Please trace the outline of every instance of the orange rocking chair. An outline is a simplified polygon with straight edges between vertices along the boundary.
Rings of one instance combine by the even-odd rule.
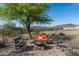
[[[48,35],[44,33],[40,34],[33,35],[35,36],[33,38],[36,45],[45,45],[48,40]]]

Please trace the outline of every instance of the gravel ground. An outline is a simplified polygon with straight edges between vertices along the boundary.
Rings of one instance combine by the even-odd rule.
[[[16,53],[17,52],[12,52],[9,54],[7,55],[12,56],[65,56],[65,52],[64,52],[60,49],[58,49],[54,47],[53,49],[45,50],[41,50],[31,51],[27,51]]]
[[[17,53],[15,52],[11,52],[15,49],[13,48],[14,46],[12,44],[11,46],[0,49],[0,56],[66,56],[65,52],[62,51],[62,50],[55,47],[53,49],[43,50],[38,50],[32,51],[33,50],[29,51],[26,51]],[[76,40],[76,44],[75,42],[74,44],[79,45],[79,38],[78,40],[79,36],[75,37],[77,38],[73,38],[74,43]],[[75,40],[74,41],[74,39],[75,39]],[[72,42],[71,41],[71,43],[72,43]],[[77,43],[78,41],[78,44]],[[29,43],[28,44],[29,46]]]
[[[7,56],[12,50],[14,46],[13,45],[15,44],[11,44],[5,47],[0,49],[0,56]]]

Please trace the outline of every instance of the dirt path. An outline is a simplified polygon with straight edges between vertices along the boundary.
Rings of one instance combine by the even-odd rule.
[[[39,51],[41,50],[35,51],[27,52],[30,53],[31,53],[35,56],[65,56],[65,52],[62,51],[62,50],[55,48],[47,50],[43,50]]]
[[[0,56],[6,56],[12,51],[13,45],[13,44],[10,45],[0,49]]]
[[[32,51],[28,51],[16,53],[10,53],[9,56],[65,56],[65,51],[64,53],[61,49],[53,48],[54,49],[44,50],[40,50]]]

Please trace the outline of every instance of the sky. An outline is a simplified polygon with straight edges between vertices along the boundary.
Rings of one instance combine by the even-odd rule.
[[[69,24],[70,23],[75,24],[79,24],[79,4],[77,3],[52,3],[47,5],[51,6],[50,7],[50,11],[49,9],[46,14],[49,16],[50,16],[50,18],[54,21],[52,22],[51,23],[51,24],[45,26],[52,26],[64,24]],[[19,24],[20,23],[16,22],[17,26],[19,26]],[[3,4],[0,4],[0,7],[3,7]],[[2,24],[1,20],[0,23],[1,24]],[[35,23],[34,25],[36,25]]]
[[[73,4],[63,3],[55,4],[57,3],[53,4],[55,3],[51,4],[49,4],[51,7],[50,12],[49,10],[48,15],[55,21],[50,25],[55,25],[66,24],[70,23],[75,24],[79,24],[79,4],[75,3],[77,4],[71,3]]]

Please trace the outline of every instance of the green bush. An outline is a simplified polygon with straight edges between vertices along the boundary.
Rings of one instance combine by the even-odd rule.
[[[71,50],[71,52],[70,50],[68,54],[71,56],[79,56],[79,50]]]

